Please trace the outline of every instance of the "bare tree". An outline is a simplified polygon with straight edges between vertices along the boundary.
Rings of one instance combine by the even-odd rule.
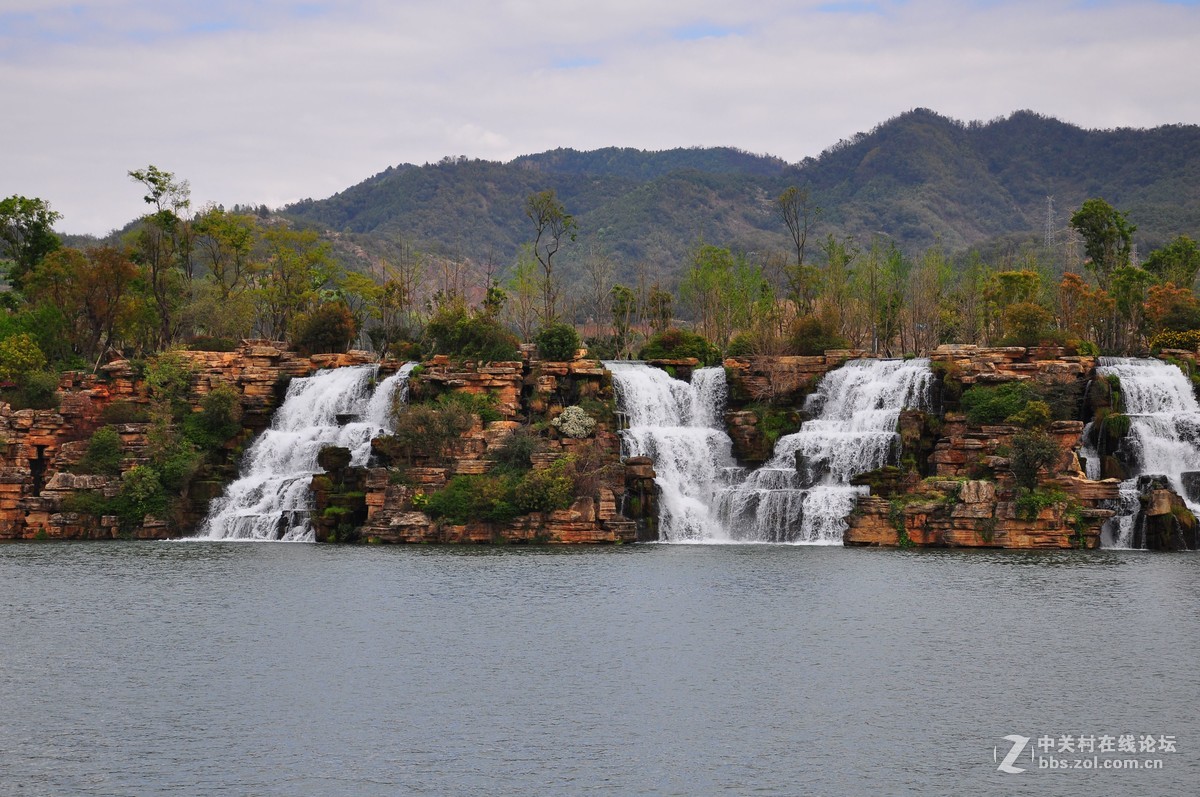
[[[821,209],[812,203],[809,189],[790,186],[775,201],[775,209],[789,230],[796,253],[796,264],[783,269],[789,295],[802,313],[810,312],[814,300],[819,273],[814,269],[805,266],[807,237]]]
[[[543,306],[542,311],[542,324],[549,324],[557,319],[556,307],[558,290],[553,269],[553,259],[561,247],[564,238],[575,240],[577,226],[573,216],[566,212],[564,205],[558,200],[552,188],[529,196],[525,204],[525,212],[536,228],[532,251],[543,272],[541,282]]]
[[[609,314],[611,290],[614,283],[615,269],[615,262],[594,243],[590,247],[583,263],[583,293],[590,322],[601,324]]]

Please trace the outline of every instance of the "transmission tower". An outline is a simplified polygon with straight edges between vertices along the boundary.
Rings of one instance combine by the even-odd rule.
[[[1054,245],[1056,228],[1053,196],[1047,195],[1046,200],[1045,239],[1044,244],[1047,250],[1052,249]]]

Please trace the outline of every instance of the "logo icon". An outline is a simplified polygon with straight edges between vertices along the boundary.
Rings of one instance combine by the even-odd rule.
[[[1029,737],[1013,734],[1003,737],[1003,739],[1012,743],[1011,748],[1004,757],[1002,761],[999,761],[998,770],[1008,774],[1017,774],[1025,771],[1024,768],[1014,766],[1014,764],[1030,740]],[[998,760],[998,747],[994,749],[994,760]]]

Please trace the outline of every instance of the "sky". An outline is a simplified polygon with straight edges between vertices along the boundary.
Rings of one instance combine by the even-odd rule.
[[[210,202],[279,205],[307,197],[323,199],[395,164],[434,162],[447,155],[502,160],[559,147],[627,146],[648,149],[723,145],[798,161],[912,108],[924,107],[963,121],[995,119],[1025,108],[1091,129],[1200,122],[1200,0],[598,0],[337,0],[0,0],[0,196],[37,196],[63,215],[59,231],[102,235],[144,213],[142,192],[127,173],[152,164],[190,182],[194,208]]]

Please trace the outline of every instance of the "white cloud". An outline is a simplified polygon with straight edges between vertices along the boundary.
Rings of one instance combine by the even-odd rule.
[[[306,196],[325,197],[395,163],[434,161],[447,154],[502,159],[555,147],[731,145],[796,161],[912,107],[923,106],[963,119],[990,119],[1025,107],[1093,128],[1200,121],[1200,68],[1192,54],[1200,8],[1144,1],[1085,5],[1067,0],[963,3],[940,0],[883,1],[880,12],[822,11],[818,2],[562,2],[548,14],[544,4],[511,0],[495,3],[363,0],[353,3],[192,3],[109,0],[79,5],[8,0],[0,16],[0,67],[3,102],[0,194],[40,195],[65,215],[64,230],[104,232],[141,213],[140,193],[124,173],[151,162],[191,181],[196,201],[283,203]]]

